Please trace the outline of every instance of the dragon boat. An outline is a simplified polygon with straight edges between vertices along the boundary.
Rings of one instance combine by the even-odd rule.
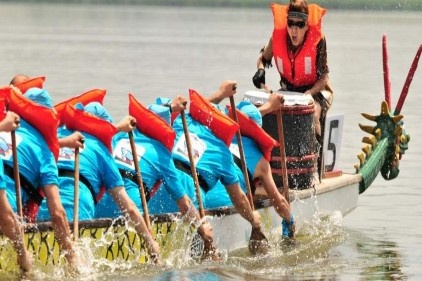
[[[363,138],[364,146],[358,156],[359,163],[355,165],[356,173],[345,173],[336,167],[335,159],[339,149],[340,140],[334,136],[341,136],[341,116],[327,116],[323,149],[324,160],[320,182],[313,184],[309,180],[314,177],[313,168],[308,162],[314,162],[316,155],[305,153],[297,157],[295,150],[301,145],[295,144],[289,153],[289,132],[285,132],[286,162],[289,181],[289,199],[297,225],[313,217],[317,211],[320,215],[340,211],[344,217],[357,207],[358,198],[373,182],[380,173],[385,180],[392,180],[399,175],[399,162],[407,149],[410,136],[403,128],[403,116],[400,112],[405,99],[422,50],[421,44],[416,55],[395,110],[391,109],[388,71],[384,71],[385,88],[385,100],[381,102],[379,115],[361,114],[367,119],[376,123],[373,125],[359,125],[362,130],[369,135]],[[124,218],[102,219],[87,221],[79,221],[79,237],[77,245],[84,253],[87,264],[99,264],[103,261],[143,263],[153,263],[147,254],[145,242],[136,233]],[[171,251],[179,250],[193,257],[201,252],[202,242],[192,225],[181,222],[181,215],[176,213],[151,216],[153,235],[160,246],[164,260]],[[234,208],[225,208],[205,211],[214,231],[214,239],[219,250],[228,252],[247,247],[251,231],[250,224],[239,215]],[[24,224],[24,241],[35,261],[35,267],[45,267],[65,264],[50,222]],[[260,213],[265,233],[280,228],[281,219],[275,211],[263,188],[258,185],[253,199],[255,208]],[[296,101],[295,105],[287,106],[283,116],[283,126],[289,123],[301,124],[312,123],[312,115],[308,105]],[[6,238],[0,235],[0,271],[18,271],[14,250]],[[280,155],[273,151],[271,164],[275,180],[281,191],[280,168]],[[263,128],[271,134],[274,129],[274,115],[264,120]],[[383,37],[384,70],[388,67],[386,57],[386,41]],[[257,102],[253,94],[246,93],[244,98]],[[265,99],[265,93],[258,93],[258,99]],[[308,140],[300,136],[295,136],[304,140],[305,151]]]

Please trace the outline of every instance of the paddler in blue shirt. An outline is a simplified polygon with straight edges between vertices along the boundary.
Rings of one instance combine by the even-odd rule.
[[[59,134],[61,137],[71,135],[74,130],[82,131],[84,138],[84,148],[80,150],[79,199],[79,219],[84,220],[93,219],[95,216],[95,204],[99,201],[103,194],[107,191],[118,207],[129,219],[133,224],[139,236],[143,237],[147,243],[149,253],[154,259],[158,257],[159,249],[158,243],[154,240],[140,212],[125,190],[123,180],[118,168],[111,154],[111,139],[118,132],[118,128],[112,124],[112,119],[104,107],[99,102],[91,102],[84,106],[80,103],[67,105],[64,114],[64,123],[66,127],[60,129]],[[66,147],[60,149],[58,167],[60,190],[60,195],[67,211],[68,219],[73,221],[74,201],[74,185],[75,150]],[[38,220],[50,219],[46,210],[46,205],[42,203],[38,216]]]
[[[255,240],[256,237],[265,237],[261,230],[260,216],[257,211],[252,211],[247,198],[239,183],[239,178],[236,171],[236,166],[227,145],[228,145],[238,127],[237,124],[231,121],[223,120],[227,117],[217,111],[212,111],[212,107],[211,103],[218,103],[224,99],[233,96],[236,92],[236,81],[225,81],[220,85],[219,89],[206,100],[194,91],[190,91],[190,111],[186,116],[187,123],[194,156],[196,164],[196,170],[204,183],[202,187],[208,192],[214,188],[219,181],[224,185],[230,197],[232,202],[239,214],[251,224],[253,236],[250,240]],[[173,158],[176,163],[180,162],[186,165],[190,166],[187,150],[182,119],[180,116],[174,120],[173,127],[176,133],[176,141],[173,150]],[[200,110],[204,105],[209,110],[210,114],[202,120],[196,113],[199,111],[199,115],[205,113]],[[218,126],[214,127],[213,121],[221,118],[226,127],[222,128]],[[192,110],[192,105],[197,106],[196,109]],[[262,239],[256,239],[256,241],[262,241]]]
[[[253,122],[250,126],[253,131],[249,133],[250,138],[242,133],[242,143],[251,186],[254,187],[254,179],[259,179],[279,216],[283,218],[282,225],[282,236],[286,238],[293,238],[295,229],[294,224],[294,218],[290,211],[290,206],[282,194],[278,191],[271,172],[271,168],[268,159],[272,149],[277,143],[261,129],[262,125],[262,115],[274,111],[279,110],[282,103],[283,95],[274,93],[267,102],[258,109],[257,107],[248,101],[242,101],[235,107]],[[232,205],[230,199],[220,183],[216,188],[207,193],[206,198],[206,203],[208,208],[215,208]],[[230,146],[230,149],[236,161],[237,167],[237,173],[239,176],[241,185],[245,190],[245,183],[243,174],[241,167],[237,137],[234,137]],[[264,147],[263,139],[273,140],[273,144],[269,143],[265,156],[261,147]],[[253,194],[255,188],[251,188]],[[227,108],[225,112],[229,113]],[[252,127],[256,124],[258,126]]]
[[[212,228],[208,222],[201,223],[197,207],[196,197],[192,178],[177,169],[174,165],[171,155],[175,134],[170,125],[170,115],[164,120],[166,113],[170,107],[152,106],[151,111],[138,102],[133,96],[129,94],[129,114],[137,120],[136,124],[137,128],[133,131],[133,135],[143,183],[148,204],[148,211],[153,214],[176,212],[180,211],[185,218],[198,227],[198,232],[202,238],[205,246],[202,258],[220,259],[213,243]],[[140,210],[143,210],[140,195],[133,159],[132,151],[128,134],[120,133],[113,138],[113,156],[122,174],[125,184],[125,189]],[[106,195],[99,203],[96,210],[96,217],[116,217],[121,213],[110,200],[110,196]],[[179,96],[170,103],[173,113],[184,109],[185,98]]]
[[[39,188],[43,191],[49,211],[52,216],[52,226],[55,232],[55,236],[66,259],[74,269],[77,263],[75,254],[70,236],[70,231],[65,211],[59,196],[56,157],[58,153],[57,126],[57,118],[55,114],[52,110],[52,104],[51,99],[47,91],[37,88],[30,89],[24,97],[17,88],[11,87],[9,97],[9,109],[17,113],[21,117],[20,126],[16,131],[17,154],[22,192],[22,201],[24,206],[26,202],[35,197],[42,200],[39,193]],[[14,211],[17,209],[14,176],[13,151],[10,149],[0,156],[3,159],[7,197]],[[1,133],[1,137],[8,142],[8,146],[11,148],[10,134]],[[37,115],[32,113],[37,111]]]
[[[32,266],[29,254],[25,246],[21,229],[21,225],[18,220],[7,198],[6,189],[6,183],[4,177],[3,161],[0,158],[0,209],[2,210],[2,214],[0,217],[0,228],[3,234],[10,240],[17,255],[17,262],[22,272],[27,272],[31,270]],[[18,115],[13,112],[8,111],[4,117],[0,122],[0,132],[10,132],[15,130],[19,127],[20,119]],[[2,138],[0,138],[1,144],[1,154],[6,153],[9,149],[7,142]]]

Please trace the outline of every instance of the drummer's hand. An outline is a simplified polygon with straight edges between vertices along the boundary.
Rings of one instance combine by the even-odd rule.
[[[267,84],[261,83],[261,89],[263,89],[268,93],[272,94],[273,92],[271,88]]]
[[[304,95],[310,95],[312,98],[312,94],[311,90],[308,90],[304,92]]]
[[[257,70],[252,79],[253,83],[257,88],[261,89],[263,84],[265,85],[265,70],[261,68]]]
[[[187,99],[184,97],[180,95],[177,95],[176,98],[173,99],[170,106],[171,106],[171,112],[179,112],[186,109]]]

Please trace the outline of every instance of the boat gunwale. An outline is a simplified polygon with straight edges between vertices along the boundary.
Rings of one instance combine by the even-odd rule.
[[[355,183],[359,183],[362,178],[360,174],[351,174],[343,173],[341,176],[325,179],[314,188],[300,189],[291,189],[289,193],[290,199],[292,203],[295,199],[304,199],[313,196],[329,192]],[[127,222],[125,218],[122,216],[117,218],[102,218],[90,220],[83,220],[79,221],[79,227],[80,231],[84,229],[101,228],[115,227],[124,226]],[[53,231],[52,225],[50,221],[42,221],[44,222],[28,223],[24,223],[24,233],[30,233]],[[151,215],[151,221],[154,223],[171,223],[181,219],[183,217],[179,211],[174,213],[170,213]],[[260,186],[254,199],[254,205],[257,210],[273,206],[270,200],[261,186]],[[206,209],[205,216],[219,217],[236,214],[238,213],[234,207],[223,207],[219,208],[207,210]],[[70,229],[73,229],[73,222],[69,222]],[[4,235],[3,234],[0,230],[0,235]]]

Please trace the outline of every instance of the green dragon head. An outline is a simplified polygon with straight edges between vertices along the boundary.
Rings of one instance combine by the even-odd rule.
[[[362,141],[367,144],[362,150],[364,152],[358,155],[360,163],[355,166],[357,173],[361,173],[363,178],[361,192],[363,192],[373,181],[380,171],[384,179],[389,180],[396,178],[399,173],[399,162],[402,156],[408,148],[408,143],[411,137],[405,132],[402,120],[404,115],[396,115],[390,114],[390,110],[386,101],[383,101],[381,105],[381,114],[375,116],[362,112],[362,116],[369,120],[376,122],[376,126],[359,125],[362,130],[370,134],[370,137],[364,137]]]

